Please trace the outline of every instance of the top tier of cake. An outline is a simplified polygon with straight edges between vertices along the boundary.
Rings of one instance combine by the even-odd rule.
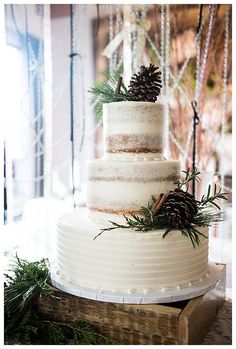
[[[126,101],[122,102],[117,102],[103,105],[104,140],[104,159],[121,160],[158,160],[163,159],[165,127],[164,122],[164,107],[162,103],[142,102],[131,102]]]

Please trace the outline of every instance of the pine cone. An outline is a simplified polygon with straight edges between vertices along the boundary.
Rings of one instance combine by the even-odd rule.
[[[164,215],[168,224],[172,227],[177,228],[184,228],[188,226],[198,211],[198,204],[194,196],[189,193],[177,188],[169,193],[166,200],[161,209],[160,213]]]
[[[155,102],[157,99],[157,97],[160,93],[162,87],[161,82],[161,71],[155,71],[159,69],[159,67],[157,67],[152,64],[151,63],[149,67],[141,66],[140,71],[132,76],[131,79],[129,87],[129,91],[133,96],[135,101],[144,101]]]

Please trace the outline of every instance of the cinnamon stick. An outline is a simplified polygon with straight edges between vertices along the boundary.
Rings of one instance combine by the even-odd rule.
[[[119,77],[116,88],[115,93],[118,94],[120,93],[121,86],[123,78],[121,77],[123,76],[119,76]]]
[[[161,193],[158,199],[153,205],[151,210],[153,215],[154,215],[158,212],[165,202],[167,197],[165,194]]]

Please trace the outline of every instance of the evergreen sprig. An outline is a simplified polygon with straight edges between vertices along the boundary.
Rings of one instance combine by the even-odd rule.
[[[34,262],[29,262],[25,260],[21,259],[16,255],[16,258],[12,266],[10,273],[14,275],[5,274],[6,280],[6,285],[4,289],[4,297],[5,325],[5,330],[7,331],[14,327],[19,318],[22,317],[27,310],[29,305],[35,300],[40,293],[42,293],[51,297],[55,297],[52,291],[49,286],[50,276],[48,266],[48,261],[44,259]]]
[[[102,119],[102,112],[103,104],[106,103],[116,102],[123,101],[132,101],[133,97],[131,93],[130,94],[122,81],[119,93],[116,92],[117,82],[121,73],[121,69],[117,69],[110,72],[106,71],[103,74],[101,81],[95,83],[95,85],[87,92],[93,93],[92,103],[94,106],[95,112],[98,119]]]
[[[217,192],[217,187],[215,183],[213,194],[211,194],[212,190],[211,185],[208,186],[208,190],[206,195],[203,195],[199,203],[199,207],[202,208],[210,204],[213,205],[220,210],[220,208],[218,204],[216,204],[215,200],[225,200],[226,198],[227,193],[226,192],[222,192],[220,188]]]
[[[160,229],[166,229],[162,237],[166,238],[171,231],[176,231],[176,228],[170,226],[169,227],[164,215],[160,214],[153,216],[149,209],[142,207],[139,212],[141,216],[130,213],[130,217],[123,215],[127,224],[120,224],[116,222],[108,221],[113,225],[110,227],[101,229],[99,234],[94,237],[94,241],[98,237],[105,232],[111,231],[118,228],[129,229],[142,232],[146,232],[151,230]],[[196,228],[201,227],[206,227],[211,225],[211,223],[221,221],[221,214],[219,214],[208,212],[208,215],[199,214],[194,221],[184,228],[178,228],[182,235],[191,240],[193,247],[196,247],[200,242],[200,236],[207,237]]]
[[[208,188],[207,194],[202,196],[201,200],[197,201],[198,205],[198,209],[197,213],[189,224],[182,228],[177,228],[169,225],[164,214],[158,211],[155,215],[152,210],[153,205],[156,200],[153,196],[147,207],[141,207],[138,216],[130,212],[130,216],[122,215],[125,219],[125,224],[120,224],[116,222],[110,221],[111,227],[101,229],[99,234],[95,236],[94,240],[103,233],[109,231],[120,228],[125,229],[131,229],[136,231],[145,232],[157,229],[166,229],[162,237],[166,238],[171,231],[178,230],[187,238],[189,238],[194,248],[195,247],[200,244],[200,237],[206,237],[204,234],[200,232],[198,228],[203,227],[208,227],[223,220],[223,216],[222,212],[217,212],[209,207],[213,205],[220,210],[220,206],[215,203],[215,200],[224,199],[225,201],[227,193],[222,193],[220,189],[218,192],[216,185],[212,194],[211,185]],[[200,172],[195,169],[193,172],[188,171],[183,171],[185,175],[184,178],[176,183],[178,188],[180,189],[184,186],[189,187],[189,183],[194,180],[199,181],[199,176]]]
[[[5,339],[4,341],[6,345],[22,344],[25,345],[85,345],[110,344],[120,344],[96,332],[94,328],[88,323],[83,321],[71,322],[60,322],[47,320],[38,315],[35,309],[31,308],[27,310],[27,311],[21,321],[16,323],[16,325],[9,331],[5,335]]]
[[[31,262],[21,259],[16,256],[15,260],[8,274],[5,274],[6,281],[4,285],[4,309],[5,327],[4,331],[5,337],[5,344],[86,344],[90,345],[103,343],[104,344],[117,344],[97,332],[93,326],[86,322],[79,321],[62,323],[43,319],[37,312],[35,308],[35,303],[40,294],[44,294],[55,299],[60,300],[60,298],[56,297],[50,287],[50,275],[48,267],[48,261],[44,259],[35,262]]]
[[[200,181],[199,174],[200,176],[200,172],[195,168],[191,173],[189,167],[186,172],[185,170],[181,171],[186,175],[183,178],[175,183],[179,189],[182,189],[183,186],[187,186],[186,187],[187,192],[189,188],[189,183],[193,181],[195,181],[199,182]]]

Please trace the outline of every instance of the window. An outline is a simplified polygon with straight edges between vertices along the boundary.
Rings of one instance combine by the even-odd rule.
[[[26,200],[43,195],[43,141],[42,94],[40,64],[36,66],[40,45],[40,41],[30,36],[27,37],[22,34],[17,37],[18,40],[8,40],[4,54],[5,60],[4,65],[5,97],[1,106],[1,114],[4,115],[4,147],[5,163],[4,167],[5,181],[4,201],[5,213],[5,222],[19,218],[22,214],[23,207]],[[9,37],[13,38],[13,31]]]

